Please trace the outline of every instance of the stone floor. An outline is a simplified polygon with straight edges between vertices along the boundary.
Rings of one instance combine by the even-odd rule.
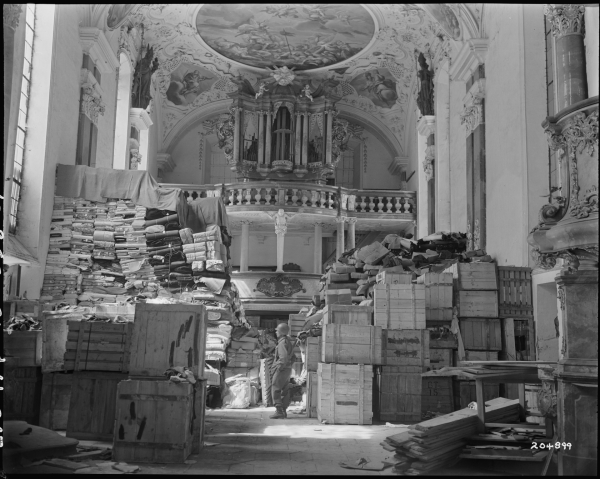
[[[186,464],[139,464],[142,474],[193,474],[197,475],[236,474],[248,475],[252,474],[271,475],[279,474],[308,475],[396,475],[390,467],[380,471],[355,470],[342,468],[340,462],[357,462],[361,457],[373,462],[392,460],[394,454],[383,449],[380,444],[386,437],[405,431],[406,427],[389,427],[382,423],[366,426],[320,424],[317,419],[295,414],[301,408],[292,406],[288,411],[288,420],[269,420],[275,409],[261,407],[239,410],[226,409],[206,410],[206,420],[205,447],[199,455],[192,455]],[[454,467],[435,471],[434,475],[470,476],[475,475],[511,475],[515,476],[540,475],[541,464],[462,460]],[[57,473],[66,471],[44,466],[36,466],[13,472],[30,473]],[[109,442],[79,441],[83,445],[113,446]]]

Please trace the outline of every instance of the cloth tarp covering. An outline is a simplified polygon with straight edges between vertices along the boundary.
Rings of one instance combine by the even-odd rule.
[[[220,197],[198,199],[188,204],[183,191],[178,188],[162,188],[147,171],[131,170],[118,170],[106,168],[95,168],[79,165],[67,165],[59,164],[57,170],[56,195],[71,198],[83,198],[87,200],[99,202],[106,202],[108,198],[129,199],[134,203],[149,208],[174,211],[178,213],[179,221],[183,228],[189,228],[195,233],[206,232],[207,225],[214,224],[227,227],[228,223],[225,205]]]

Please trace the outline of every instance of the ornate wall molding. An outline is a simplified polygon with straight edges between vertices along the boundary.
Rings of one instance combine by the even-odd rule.
[[[164,172],[170,172],[174,170],[176,164],[172,157],[170,153],[159,153],[156,155],[158,168]]]
[[[147,111],[143,109],[139,108],[131,108],[129,118],[130,118],[131,126],[135,127],[138,131],[148,130],[153,123]]]
[[[553,382],[546,381],[542,381],[542,388],[538,392],[538,406],[541,413],[547,418],[556,418],[557,414],[557,399],[556,388]]]
[[[417,124],[417,130],[419,134],[426,137],[426,138],[435,133],[435,127],[436,123],[435,120],[435,116],[421,116]]]
[[[480,103],[465,108],[460,116],[461,123],[465,128],[466,136],[470,135],[483,121],[483,105]]]
[[[462,48],[453,60],[452,66],[450,68],[449,72],[451,80],[463,81],[467,81],[479,65],[485,63],[488,47],[488,39],[473,38],[465,42]]]
[[[584,34],[584,18],[585,6],[580,4],[547,4],[544,9],[544,13],[551,25],[552,34],[557,38],[570,34]]]
[[[558,285],[557,288],[557,296],[559,300],[560,304],[560,310],[565,311],[566,294],[563,285]]]
[[[85,82],[82,86],[81,112],[85,114],[97,127],[98,123],[98,116],[104,114],[105,110],[105,105],[103,102],[101,97],[98,97],[93,85]]]
[[[422,163],[426,178],[426,182],[434,178],[434,171],[435,149],[435,145],[430,145],[425,150],[425,158]]]
[[[256,287],[253,291],[258,291],[270,297],[278,298],[289,297],[299,292],[307,292],[300,280],[283,274],[277,274],[279,275],[269,278],[263,278],[259,280]]]
[[[94,62],[99,71],[104,74],[115,72],[120,63],[102,30],[94,27],[80,27],[79,32],[80,42],[84,53],[89,55]]]
[[[9,28],[14,31],[17,27],[19,23],[19,18],[22,11],[22,4],[3,4],[3,25],[5,28]]]

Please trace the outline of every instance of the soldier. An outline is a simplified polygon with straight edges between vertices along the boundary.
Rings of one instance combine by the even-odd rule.
[[[272,380],[272,396],[276,411],[274,415],[270,416],[271,419],[276,419],[287,418],[286,410],[290,403],[290,380],[292,372],[292,365],[295,360],[295,355],[293,351],[294,345],[289,335],[289,325],[282,323],[277,326],[276,331],[278,341],[275,352],[273,367],[275,371]]]

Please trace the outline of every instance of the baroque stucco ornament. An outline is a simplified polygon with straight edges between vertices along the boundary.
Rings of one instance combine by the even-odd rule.
[[[95,89],[90,83],[83,83],[82,88],[83,92],[81,106],[81,112],[85,114],[97,127],[98,123],[98,116],[104,114],[105,110],[105,106],[101,97],[95,95]]]
[[[544,13],[551,25],[551,30],[553,35],[558,38],[568,34],[584,34],[584,18],[585,6],[578,4],[547,4],[544,9]]]
[[[262,293],[268,296],[277,298],[288,297],[300,292],[307,292],[301,281],[283,274],[279,274],[270,278],[263,278],[258,281],[257,286],[254,290]]]
[[[471,134],[483,120],[483,107],[481,102],[477,102],[470,106],[466,107],[463,111],[460,116],[461,124],[465,127],[467,136]]]
[[[21,13],[22,9],[22,4],[3,4],[3,25],[10,28],[14,30],[18,25],[19,21],[19,17]]]

